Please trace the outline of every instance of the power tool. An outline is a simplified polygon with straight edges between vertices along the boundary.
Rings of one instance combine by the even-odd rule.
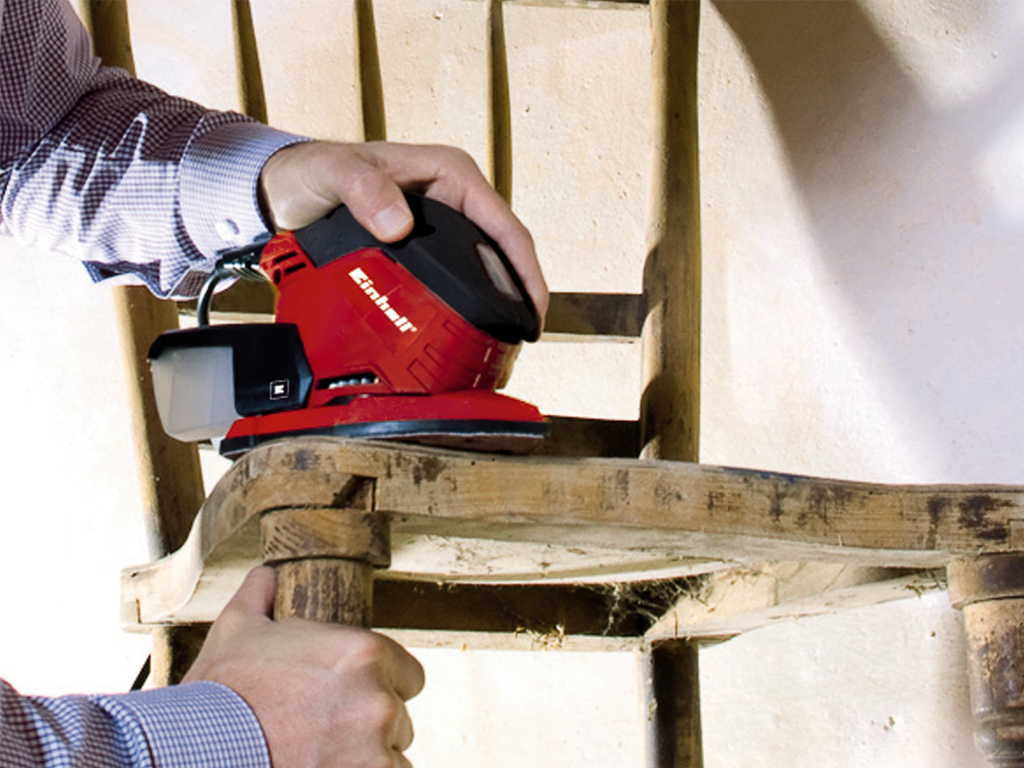
[[[415,220],[411,234],[396,244],[377,241],[343,205],[308,226],[223,254],[200,294],[197,305],[198,327],[162,333],[151,346],[149,356],[160,419],[167,434],[184,441],[211,439],[225,456],[235,457],[266,440],[308,434],[387,439],[453,448],[525,454],[538,446],[548,432],[545,419],[535,406],[494,391],[505,385],[522,342],[538,339],[540,322],[535,307],[512,266],[496,243],[459,212],[427,196],[405,195]],[[229,276],[267,279],[278,289],[274,323],[208,324],[209,308],[216,284]]]

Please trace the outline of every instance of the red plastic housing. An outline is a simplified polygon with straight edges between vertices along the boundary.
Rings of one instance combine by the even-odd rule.
[[[349,396],[369,394],[432,394],[471,389],[493,390],[505,384],[520,346],[495,340],[471,325],[402,267],[377,248],[360,249],[317,267],[302,250],[291,232],[279,234],[264,247],[260,266],[280,291],[276,316],[277,322],[297,324],[315,380],[308,407],[315,408]]]

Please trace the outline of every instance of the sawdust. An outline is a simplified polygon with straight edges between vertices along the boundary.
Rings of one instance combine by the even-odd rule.
[[[549,631],[544,633],[539,632],[522,627],[517,627],[514,635],[517,639],[521,634],[527,636],[530,640],[530,644],[531,650],[555,650],[560,649],[563,645],[566,637],[564,626],[560,625],[556,625],[556,627]]]

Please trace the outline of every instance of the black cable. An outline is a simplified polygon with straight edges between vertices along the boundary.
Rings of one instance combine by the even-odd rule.
[[[197,300],[197,324],[201,327],[209,325],[209,311],[215,287],[222,280],[231,277],[257,281],[267,280],[258,267],[260,256],[267,240],[260,240],[245,247],[225,252],[221,256],[216,262],[214,270],[207,278],[200,290]]]
[[[150,674],[151,668],[151,656],[147,656],[147,657],[134,681],[131,686],[130,691],[138,691],[142,689]]]

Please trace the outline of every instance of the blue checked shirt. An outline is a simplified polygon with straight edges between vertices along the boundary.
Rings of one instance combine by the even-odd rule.
[[[262,732],[254,715],[230,689],[213,682],[197,682],[171,688],[109,696],[24,697],[0,680],[0,764],[6,768],[120,768],[127,766],[146,768],[269,768],[270,763]]]
[[[301,138],[268,128],[235,113],[213,112],[128,76],[123,70],[102,67],[92,53],[90,39],[67,0],[0,0],[0,230],[27,244],[72,255],[83,262],[93,279],[146,284],[157,296],[195,296],[218,251],[233,245],[245,245],[268,230],[257,204],[257,182],[260,169],[271,153]]]
[[[259,170],[272,152],[301,139],[262,126],[236,114],[209,111],[129,77],[124,71],[101,67],[92,53],[90,40],[67,0],[0,0],[0,231],[28,244],[73,255],[84,263],[93,279],[146,285],[159,296],[193,296],[220,249],[249,242],[267,231],[259,210],[256,189]],[[0,767],[59,767],[245,768],[270,765],[261,728],[247,704],[228,688],[212,683],[195,683],[162,690],[109,696],[25,697],[0,680]]]

